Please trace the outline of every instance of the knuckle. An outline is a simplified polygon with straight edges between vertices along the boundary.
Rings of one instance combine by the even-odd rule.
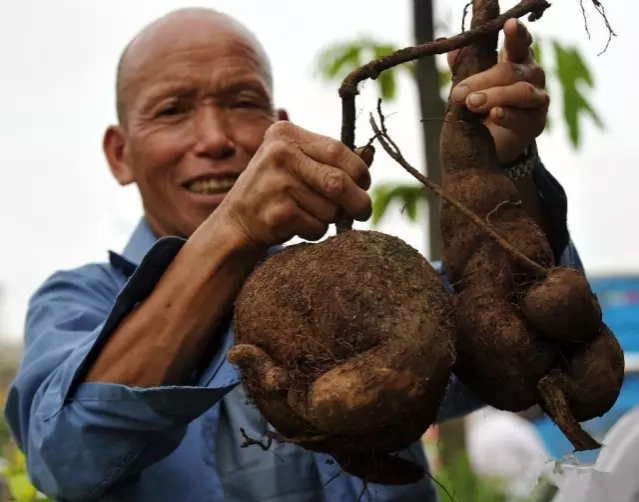
[[[546,83],[546,76],[543,67],[538,64],[533,64],[531,70],[531,81],[540,87],[545,89]]]
[[[281,139],[276,139],[269,142],[265,147],[265,152],[266,156],[279,163],[290,157],[291,151],[291,146],[285,141]]]
[[[332,140],[328,143],[327,150],[326,149],[328,157],[332,164],[338,166],[344,163],[348,158],[351,154],[351,151],[342,143],[338,141]]]
[[[522,101],[528,104],[534,103],[537,99],[538,94],[536,89],[534,85],[528,82],[520,82],[518,85],[520,94]]]
[[[505,79],[510,80],[518,76],[521,72],[521,68],[515,63],[508,61],[502,61],[497,64],[498,71],[502,74]]]
[[[344,191],[346,187],[346,183],[345,174],[339,171],[330,171],[325,174],[322,182],[325,193],[331,198],[335,198],[340,196]]]
[[[288,202],[282,202],[275,205],[268,210],[265,216],[265,222],[268,227],[272,228],[280,226],[283,223],[290,221],[294,217],[295,209],[292,203]]]
[[[290,121],[280,120],[272,124],[266,131],[265,138],[279,138],[291,136],[293,134],[295,127]]]

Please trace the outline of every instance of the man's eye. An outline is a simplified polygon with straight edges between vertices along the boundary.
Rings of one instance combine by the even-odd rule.
[[[235,103],[235,107],[238,108],[259,108],[260,106],[257,102],[249,100],[240,100]]]
[[[175,105],[171,105],[160,109],[158,115],[163,116],[172,116],[181,113],[181,111],[179,107]]]

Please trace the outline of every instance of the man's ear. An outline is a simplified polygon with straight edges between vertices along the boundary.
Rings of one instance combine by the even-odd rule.
[[[285,121],[289,121],[289,117],[288,112],[284,109],[280,108],[276,110],[276,115],[278,120]]]
[[[105,132],[103,139],[103,149],[112,173],[120,185],[124,186],[133,183],[135,180],[133,171],[129,165],[126,153],[126,136],[121,126],[110,126]]]

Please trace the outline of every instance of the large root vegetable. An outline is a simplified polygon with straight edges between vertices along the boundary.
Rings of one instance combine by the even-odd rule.
[[[455,287],[455,304],[435,271],[421,255],[399,239],[381,233],[350,230],[353,222],[340,217],[337,235],[319,244],[298,244],[272,255],[252,273],[237,297],[234,322],[236,341],[227,358],[238,367],[247,393],[276,432],[276,439],[332,455],[344,471],[370,482],[389,484],[416,483],[425,473],[418,465],[394,455],[419,439],[435,419],[452,370],[490,405],[517,412],[539,402],[578,449],[596,447],[596,442],[580,428],[579,422],[605,412],[615,402],[623,376],[623,356],[616,340],[601,320],[601,310],[584,276],[576,271],[554,267],[554,256],[542,231],[520,208],[517,190],[501,171],[491,135],[478,119],[452,104],[442,135],[442,167],[445,173],[445,193],[408,165],[383,129],[376,132],[382,145],[397,161],[446,199],[441,212],[447,274]],[[456,36],[404,49],[377,59],[348,75],[340,89],[343,106],[342,142],[354,149],[355,99],[358,83],[404,62],[465,47],[453,74],[455,81],[494,65],[497,36],[507,19],[527,15],[538,19],[549,5],[545,0],[525,0],[499,17],[497,0],[474,0],[473,29]]]
[[[577,450],[592,449],[601,446],[578,424],[608,412],[618,397],[624,377],[624,357],[617,340],[602,320],[601,308],[584,275],[577,270],[555,266],[555,258],[544,232],[523,209],[517,188],[501,169],[492,136],[480,119],[450,99],[441,135],[441,164],[444,185],[439,188],[408,165],[382,125],[381,130],[374,124],[384,148],[415,176],[442,196],[440,214],[443,243],[443,261],[448,277],[454,285],[457,328],[457,358],[454,370],[461,380],[489,404],[500,409],[515,412],[523,411],[538,403],[561,429]],[[492,33],[460,51],[453,69],[453,85],[497,64],[497,35]],[[498,0],[474,0],[472,26],[484,26],[499,16]]]
[[[298,244],[276,253],[257,268],[242,288],[235,311],[235,343],[228,358],[241,369],[246,390],[262,413],[283,437],[308,449],[332,454],[344,470],[370,481],[391,484],[415,482],[425,474],[417,465],[390,454],[404,449],[419,439],[434,421],[450,377],[455,354],[452,300],[438,274],[418,252],[397,238],[376,232],[348,231],[317,244]]]

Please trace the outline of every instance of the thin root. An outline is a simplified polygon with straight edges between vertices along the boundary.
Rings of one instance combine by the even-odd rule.
[[[492,210],[487,214],[486,218],[486,222],[490,224],[490,217],[494,215],[498,210],[507,205],[515,206],[517,207],[521,207],[522,205],[522,201],[515,201],[517,202],[509,201],[502,201]]]
[[[604,7],[599,0],[591,0],[595,8],[600,15],[603,19],[606,27],[608,31],[608,39],[606,44],[604,48],[598,55],[605,53],[611,43],[612,37],[617,36],[610,24],[606,14]],[[579,0],[580,5],[584,19],[584,23],[586,32],[590,39],[590,32],[588,26],[587,16],[585,10],[584,3],[583,5],[584,0]]]
[[[537,387],[546,412],[551,418],[572,444],[576,451],[581,451],[592,450],[600,448],[601,444],[594,439],[589,433],[584,430],[571,413],[568,403],[564,394],[554,382],[551,376],[545,376],[538,382]]]
[[[273,442],[294,444],[318,442],[324,441],[328,439],[329,435],[321,435],[302,437],[287,438],[280,434],[274,431],[267,431],[264,439],[256,439],[252,438],[246,433],[245,429],[241,427],[240,432],[244,439],[244,441],[240,447],[244,448],[252,446],[259,446],[262,450],[267,451],[271,448]]]
[[[464,7],[462,20],[461,27],[461,33],[465,32],[465,30],[466,20],[469,13],[470,8],[473,4],[473,0],[470,0]]]

